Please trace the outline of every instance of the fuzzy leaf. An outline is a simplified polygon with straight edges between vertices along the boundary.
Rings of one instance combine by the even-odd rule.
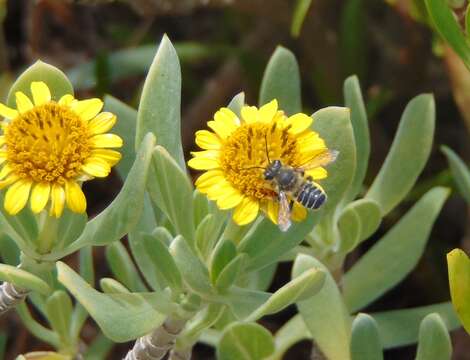
[[[46,309],[48,321],[51,323],[52,327],[56,333],[67,339],[70,335],[70,329],[73,309],[71,300],[69,296],[65,291],[61,290],[57,290],[47,299],[46,304]]]
[[[464,198],[469,205],[470,203],[470,172],[468,168],[465,164],[455,152],[451,149],[445,146],[441,146],[441,150],[445,155],[449,163],[453,178],[456,184],[459,191]]]
[[[9,282],[18,287],[21,288],[37,292],[43,295],[47,295],[51,293],[52,290],[46,282],[32,273],[26,271],[10,265],[0,264],[0,281]]]
[[[227,265],[234,259],[237,254],[236,248],[232,241],[228,239],[221,239],[217,244],[211,256],[210,273],[211,283],[215,284],[220,274]]]
[[[247,260],[246,254],[239,254],[231,260],[223,269],[218,276],[215,285],[216,289],[220,292],[223,292],[235,283],[244,265]]]
[[[352,329],[351,348],[351,360],[383,360],[383,354],[377,325],[374,319],[369,315],[359,313],[353,321]]]
[[[240,93],[234,96],[230,102],[227,107],[230,109],[239,117],[241,116],[241,110],[242,108],[245,104],[245,94],[244,92],[240,92]]]
[[[450,337],[445,324],[437,313],[433,313],[426,316],[421,323],[419,331],[419,339],[417,351],[416,360],[450,360],[452,355],[452,347]]]

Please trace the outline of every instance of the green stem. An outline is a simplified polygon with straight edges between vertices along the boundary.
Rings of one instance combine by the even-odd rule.
[[[53,216],[49,216],[48,211],[44,211],[39,214],[39,234],[37,239],[38,249],[39,254],[45,254],[49,253],[54,245],[57,241],[58,233],[58,227],[59,223],[58,219]]]

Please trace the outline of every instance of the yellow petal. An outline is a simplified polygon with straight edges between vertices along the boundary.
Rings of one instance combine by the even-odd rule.
[[[239,121],[237,117],[230,109],[226,108],[222,108],[214,114],[214,121],[219,124],[222,125],[229,130],[230,134],[231,133],[236,130],[239,126],[240,125]]]
[[[206,172],[199,176],[195,183],[196,187],[201,190],[202,189],[206,189],[211,186],[218,183],[218,182],[223,181],[225,180],[223,171],[219,170],[210,170]]]
[[[13,119],[17,117],[18,115],[18,111],[10,108],[5,105],[0,103],[0,116],[1,116],[8,119]]]
[[[246,196],[236,208],[233,214],[233,220],[239,225],[245,225],[253,221],[256,217],[258,213],[259,209],[259,202],[251,199]]]
[[[258,122],[259,120],[259,114],[258,109],[254,106],[243,106],[241,110],[241,116],[245,123],[251,123]]]
[[[239,191],[234,188],[231,188],[230,191],[225,192],[224,194],[217,199],[217,204],[220,209],[224,210],[232,208],[236,206],[243,200],[243,196],[241,195]]]
[[[99,134],[101,135],[96,135],[90,138],[90,143],[92,147],[97,148],[118,148],[122,147],[123,143],[123,140],[117,135],[113,134]]]
[[[67,95],[63,95],[59,100],[59,104],[62,105],[67,105],[67,106],[71,104],[74,100],[74,96],[70,94],[65,94]]]
[[[205,130],[201,130],[196,132],[196,143],[200,148],[205,149],[220,149],[221,145],[221,142],[219,137],[215,134],[209,131]]]
[[[199,170],[207,170],[220,168],[219,159],[219,151],[213,150],[207,150],[203,151],[195,152],[190,153],[195,157],[188,161],[188,166],[194,169]]]
[[[30,180],[21,179],[8,188],[6,193],[4,202],[4,206],[7,212],[11,215],[15,215],[23,209],[27,202],[32,184],[32,181]]]
[[[3,189],[8,186],[12,184],[18,180],[19,180],[19,177],[15,175],[10,175],[7,179],[0,181],[0,189]]]
[[[88,127],[91,133],[94,134],[100,134],[104,133],[108,131],[113,127],[116,122],[116,116],[113,114],[108,112],[104,112],[99,114],[89,122]]]
[[[61,185],[55,184],[53,184],[51,191],[51,206],[49,214],[56,217],[60,217],[63,211],[65,202],[65,193],[64,189]]]
[[[90,157],[86,161],[82,167],[82,170],[86,173],[94,177],[107,177],[109,174],[111,170],[109,163],[102,159]]]
[[[305,207],[304,207],[300,204],[296,202],[294,202],[294,203],[291,215],[292,219],[293,220],[298,222],[303,220],[305,219],[307,215],[307,211]]]
[[[4,145],[5,143],[5,136],[0,136],[0,147]]]
[[[103,106],[103,102],[97,98],[93,98],[91,99],[83,100],[72,103],[71,107],[76,114],[80,116],[83,120],[88,121],[95,117],[101,110]]]
[[[223,179],[223,180],[207,188],[204,193],[205,193],[210,200],[214,200],[214,201],[221,197],[223,197],[226,193],[231,192],[233,188],[232,186],[227,180]]]
[[[288,126],[290,126],[289,132],[292,134],[298,134],[309,128],[313,121],[311,117],[307,115],[302,113],[298,113],[286,119],[285,121]]]
[[[268,200],[267,209],[267,214],[270,220],[275,224],[279,223],[278,222],[278,216],[279,204],[277,200],[271,199],[273,200]]]
[[[106,149],[94,149],[90,152],[92,157],[100,158],[106,161],[107,161],[110,166],[114,166],[122,157],[121,153],[118,152],[118,151]]]
[[[81,188],[76,181],[67,181],[66,184],[65,189],[67,206],[74,212],[81,213],[85,212],[87,203],[86,204],[86,199],[84,194]]]
[[[259,117],[260,121],[264,123],[268,123],[272,121],[277,112],[278,108],[278,103],[276,99],[275,99],[270,102],[262,106],[259,110]]]
[[[34,213],[38,213],[42,211],[45,207],[49,199],[51,188],[50,184],[48,183],[37,183],[33,188],[31,195],[31,208]]]
[[[0,172],[0,180],[2,180],[8,176],[13,170],[8,164],[4,166]]]
[[[19,112],[20,113],[24,113],[32,109],[34,106],[30,99],[29,99],[23,92],[19,91],[15,93],[17,108]]]
[[[31,91],[33,99],[35,105],[41,105],[47,103],[51,101],[51,95],[50,91],[48,87],[45,83],[41,81],[36,81],[38,82],[32,82],[31,85]]]
[[[311,176],[313,179],[318,180],[326,178],[328,175],[327,171],[326,169],[322,167],[318,167],[310,170],[308,170],[304,173],[308,176]]]
[[[232,133],[232,132],[236,130],[237,127],[234,125],[228,125],[225,123],[221,121],[216,121],[212,120],[214,121],[208,121],[207,125],[210,128],[222,139],[224,140],[229,137]]]

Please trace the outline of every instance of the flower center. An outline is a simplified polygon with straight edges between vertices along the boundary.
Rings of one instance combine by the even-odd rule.
[[[270,161],[277,160],[281,160],[283,165],[298,166],[300,159],[300,155],[297,142],[294,136],[290,135],[287,128],[280,128],[276,122],[268,124],[257,123],[249,124],[243,124],[227,139],[222,148],[220,162],[226,178],[231,184],[243,194],[260,200],[276,196],[275,192],[270,185],[264,178],[264,170]]]
[[[77,177],[81,172],[81,167],[90,154],[91,148],[88,140],[90,135],[86,123],[68,107],[60,105],[54,102],[49,103],[35,107],[29,111],[18,116],[5,128],[5,138],[8,164],[14,173],[23,178],[27,178],[37,182],[44,182],[64,184],[65,180]]]

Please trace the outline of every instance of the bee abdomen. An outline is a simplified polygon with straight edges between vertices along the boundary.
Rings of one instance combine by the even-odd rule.
[[[325,202],[326,198],[326,194],[321,190],[313,184],[307,181],[301,188],[301,189],[296,196],[297,201],[306,208],[311,209],[318,209]]]

